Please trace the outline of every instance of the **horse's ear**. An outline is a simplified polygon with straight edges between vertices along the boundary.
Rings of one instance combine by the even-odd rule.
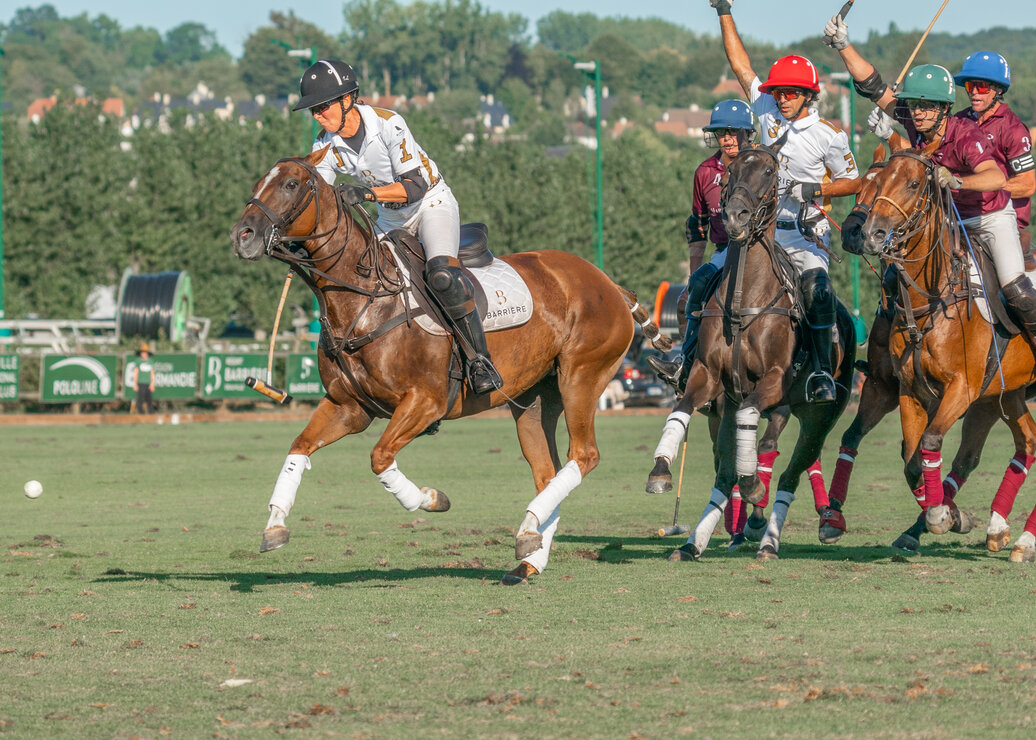
[[[924,156],[929,157],[938,149],[942,142],[942,137],[937,135],[933,141],[927,144],[920,153]]]
[[[305,157],[305,160],[310,164],[314,166],[318,165],[324,158],[331,145],[329,142],[326,146],[319,150],[315,150]]]
[[[888,140],[889,145],[892,153],[906,150],[911,148],[909,141],[898,133],[894,132]]]
[[[888,152],[887,151],[884,144],[879,144],[875,149],[873,154],[872,163],[878,163],[886,161]]]

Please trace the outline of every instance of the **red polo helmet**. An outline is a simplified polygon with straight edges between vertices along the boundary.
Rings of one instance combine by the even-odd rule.
[[[812,62],[804,57],[795,55],[789,55],[779,59],[771,66],[767,80],[759,88],[762,93],[769,93],[776,87],[793,87],[805,89],[815,92],[819,92],[819,80],[817,71]]]

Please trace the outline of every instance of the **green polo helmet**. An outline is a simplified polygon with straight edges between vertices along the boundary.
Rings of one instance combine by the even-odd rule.
[[[894,95],[899,100],[927,100],[946,103],[953,103],[955,99],[955,90],[953,78],[949,71],[940,65],[930,64],[922,64],[911,69],[904,80],[902,88]]]

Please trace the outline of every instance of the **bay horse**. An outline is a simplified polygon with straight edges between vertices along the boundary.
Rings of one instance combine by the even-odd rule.
[[[1016,453],[994,500],[994,509],[1012,506],[1036,448],[1036,425],[1025,403],[1025,389],[1036,380],[1036,362],[1026,339],[1020,335],[997,340],[995,328],[976,311],[968,279],[969,254],[957,257],[955,246],[957,223],[952,216],[951,193],[938,187],[930,154],[936,143],[919,152],[904,148],[893,152],[886,167],[874,176],[875,193],[872,207],[861,229],[863,251],[898,266],[896,309],[889,330],[889,355],[898,384],[898,397],[903,435],[904,473],[909,486],[923,502],[926,530],[940,535],[955,526],[951,508],[946,504],[941,473],[941,447],[947,430],[978,401],[991,400],[1012,432]],[[1011,553],[1011,561],[1032,561],[1036,556],[1036,510]],[[977,424],[987,434],[993,418],[987,407]],[[1004,536],[1006,521],[997,534],[987,529],[987,544],[991,535]],[[1000,300],[998,290],[989,302]]]
[[[441,420],[459,418],[507,404],[515,421],[521,449],[532,470],[536,493],[516,534],[515,554],[520,564],[501,579],[507,585],[524,584],[546,566],[562,500],[598,465],[600,455],[595,438],[594,420],[599,397],[621,363],[634,335],[634,319],[661,351],[669,346],[633,295],[582,258],[558,250],[533,251],[503,256],[501,269],[512,269],[526,284],[533,303],[528,320],[521,325],[487,334],[488,348],[504,382],[502,388],[480,396],[458,386],[459,363],[451,336],[430,333],[418,325],[409,298],[420,269],[407,274],[400,255],[417,240],[404,233],[394,246],[380,237],[364,209],[348,207],[315,170],[327,148],[302,157],[282,158],[258,183],[231,235],[235,255],[253,261],[266,254],[289,265],[309,285],[320,305],[319,373],[326,391],[301,434],[293,441],[270,502],[270,514],[260,552],[286,545],[289,533],[285,523],[312,453],[346,436],[364,431],[376,416],[390,420],[371,452],[371,470],[407,510],[446,511],[451,504],[442,491],[413,484],[398,467],[397,454],[425,431],[434,431]],[[561,464],[556,439],[557,425],[563,412],[570,440],[565,464]]]
[[[702,555],[736,482],[743,497],[751,504],[760,500],[764,492],[758,473],[757,425],[761,414],[786,404],[800,421],[800,433],[788,465],[779,480],[773,508],[756,557],[764,560],[778,557],[780,533],[802,474],[818,459],[824,441],[848,401],[855,354],[855,333],[850,315],[838,301],[837,336],[832,356],[837,390],[835,402],[815,405],[806,400],[808,354],[797,337],[796,324],[802,313],[797,298],[799,280],[775,238],[776,228],[779,148],[756,147],[743,149],[729,165],[722,206],[730,242],[719,286],[703,310],[698,350],[689,374],[685,393],[666,422],[648,480],[671,478],[670,466],[692,413],[720,394],[725,397],[715,445],[719,463],[712,495],[699,524],[686,543],[670,555],[671,560],[696,560]]]

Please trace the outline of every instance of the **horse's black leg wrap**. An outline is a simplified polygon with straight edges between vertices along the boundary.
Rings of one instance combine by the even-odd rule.
[[[836,401],[836,389],[832,373],[832,331],[836,316],[835,296],[831,286],[829,277],[825,271],[819,268],[814,268],[803,273],[801,278],[803,295],[805,302],[805,316],[811,341],[814,370],[807,380],[806,387],[807,398],[815,403],[828,403]]]
[[[471,349],[466,358],[468,381],[474,394],[482,394],[502,387],[503,383],[490,358],[483,328],[474,301],[472,287],[462,272],[457,258],[438,256],[427,260],[425,271],[426,280],[448,317],[452,320],[455,330],[462,335]]]

